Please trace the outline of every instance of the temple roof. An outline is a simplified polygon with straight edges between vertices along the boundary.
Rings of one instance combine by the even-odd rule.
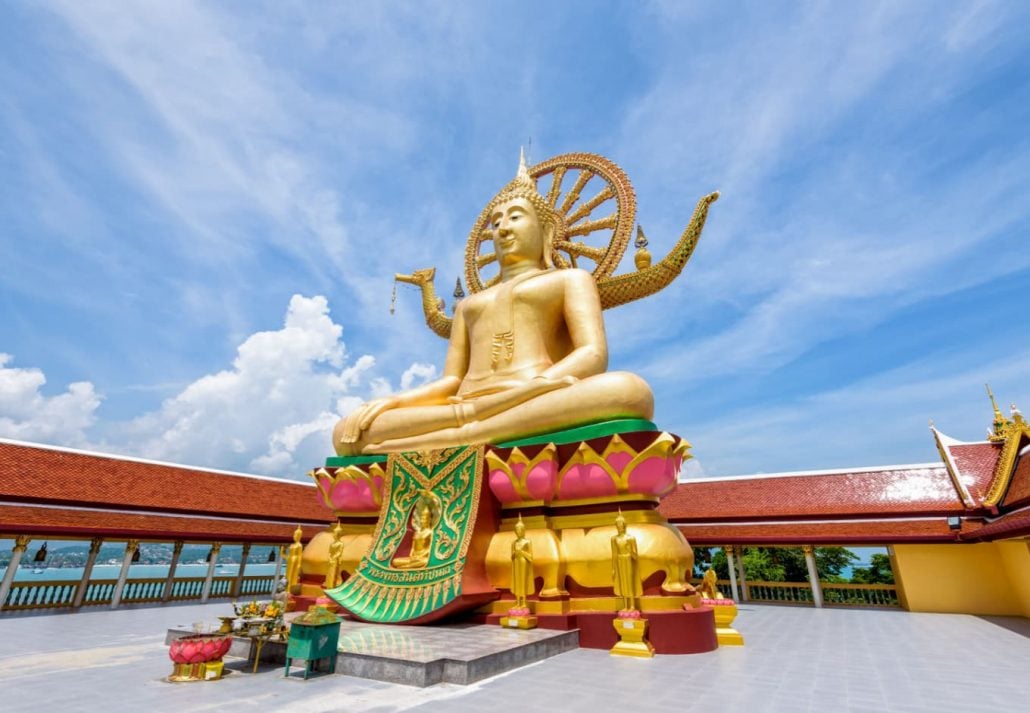
[[[673,522],[767,520],[787,517],[793,520],[892,515],[923,516],[962,512],[964,508],[944,465],[925,464],[818,471],[721,478],[707,478],[681,482],[676,491],[663,500],[659,510]]]
[[[313,483],[309,483],[198,468],[0,439],[0,520],[6,532],[45,532],[137,537],[156,532],[171,539],[288,541],[296,525],[313,526],[307,537],[333,519]]]

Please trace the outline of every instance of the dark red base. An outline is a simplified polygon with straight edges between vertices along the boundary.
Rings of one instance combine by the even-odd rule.
[[[685,654],[709,652],[719,648],[715,630],[714,610],[708,607],[695,609],[649,612],[645,616],[649,623],[647,637],[658,654]],[[580,632],[580,647],[610,650],[619,639],[612,623],[615,617],[614,612],[580,612],[566,615],[538,615],[538,628],[568,630],[579,628]],[[490,624],[498,624],[502,614],[492,614],[475,618]]]

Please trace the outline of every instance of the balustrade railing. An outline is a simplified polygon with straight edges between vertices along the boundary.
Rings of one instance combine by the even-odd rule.
[[[806,582],[784,582],[748,581],[746,585],[749,600],[755,602],[769,602],[813,605],[813,600],[811,586]]]
[[[58,609],[71,607],[80,582],[72,581],[45,580],[26,582],[13,582],[7,598],[3,603],[2,610]],[[209,598],[226,599],[235,596],[269,596],[273,593],[274,575],[245,575],[242,579],[239,594],[233,593],[237,576],[213,577]],[[162,602],[167,579],[163,578],[131,578],[126,580],[121,597],[122,604]],[[111,604],[117,582],[115,579],[89,580],[82,603],[83,607]],[[202,599],[205,577],[174,578],[169,601],[185,601]]]
[[[891,607],[902,608],[895,585],[879,584],[821,583],[824,604],[831,605],[874,607]]]

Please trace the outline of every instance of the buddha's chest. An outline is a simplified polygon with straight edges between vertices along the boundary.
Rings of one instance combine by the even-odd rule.
[[[503,284],[474,296],[465,307],[465,317],[470,336],[485,333],[491,334],[505,332],[541,331],[548,332],[558,328],[562,317],[561,291],[544,280],[533,280],[507,289]]]

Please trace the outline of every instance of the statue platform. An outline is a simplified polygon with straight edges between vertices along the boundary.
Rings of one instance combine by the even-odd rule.
[[[291,597],[299,609],[317,597],[332,597],[346,617],[386,624],[415,624],[454,619],[456,614],[497,625],[512,605],[512,550],[519,522],[532,551],[534,583],[527,602],[541,629],[580,630],[580,646],[611,649],[615,635],[611,621],[620,607],[612,589],[612,544],[618,515],[634,541],[643,612],[652,620],[651,637],[659,653],[691,653],[713,650],[717,645],[713,614],[689,583],[694,554],[680,532],[656,511],[659,500],[674,489],[682,460],[688,457],[689,443],[641,419],[619,419],[506,443],[379,456],[333,457],[311,474],[324,501],[342,525],[335,551],[344,553],[337,566],[343,582],[334,588],[322,588],[331,536],[321,532],[305,550],[300,590]]]
[[[507,630],[496,626],[471,623],[457,623],[426,627],[375,624],[347,621],[342,624],[335,673],[356,677],[420,687],[444,683],[466,685],[537,662],[579,647],[579,633],[575,631],[547,630]],[[284,665],[287,644],[273,640],[263,644],[257,666]],[[235,636],[229,655],[248,659],[247,672],[254,653],[252,640]],[[184,629],[168,629],[166,642],[194,632]]]

